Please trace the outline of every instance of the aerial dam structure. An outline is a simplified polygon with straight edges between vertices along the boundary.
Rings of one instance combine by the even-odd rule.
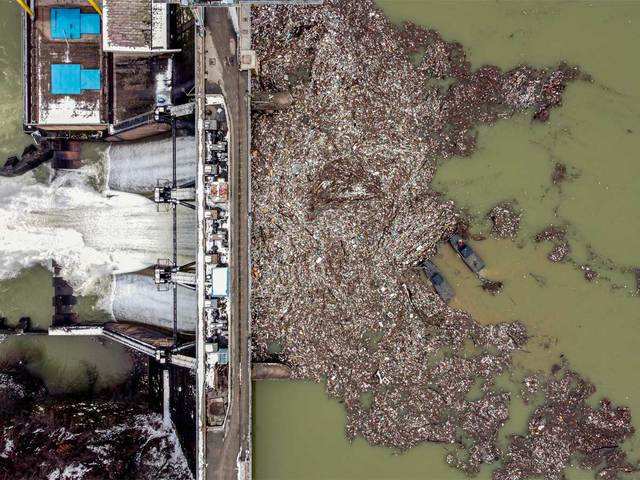
[[[250,313],[250,110],[286,108],[291,99],[284,95],[258,99],[251,98],[251,77],[260,67],[251,43],[251,5],[321,5],[320,0],[16,0],[23,12],[24,129],[36,142],[21,158],[14,157],[0,174],[20,175],[49,160],[57,171],[82,167],[80,142],[110,142],[107,190],[146,196],[155,209],[171,217],[172,233],[167,257],[154,259],[142,271],[116,274],[113,278],[112,321],[100,325],[84,323],[75,311],[77,299],[71,283],[63,277],[64,265],[53,264],[53,316],[49,329],[33,331],[25,319],[16,329],[0,324],[0,333],[66,336],[101,336],[148,356],[153,374],[161,379],[164,418],[175,425],[196,479],[248,479],[252,477]],[[273,365],[252,369],[257,378],[287,378],[287,368]],[[184,239],[192,239],[193,254],[184,255]],[[195,223],[190,233],[181,219],[192,215]],[[161,136],[159,141],[148,142],[149,137]]]

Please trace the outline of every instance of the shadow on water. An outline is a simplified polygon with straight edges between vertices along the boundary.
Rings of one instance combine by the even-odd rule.
[[[45,380],[48,390],[53,393],[72,392],[81,392],[91,388],[99,390],[122,382],[126,379],[132,367],[131,360],[127,351],[119,345],[96,338],[75,338],[37,336],[33,337],[11,337],[0,344],[0,359],[10,364],[21,360],[32,373]],[[16,279],[0,282],[0,315],[7,317],[10,324],[15,324],[21,316],[31,317],[34,327],[45,329],[49,326],[53,312],[52,307],[52,296],[51,273],[42,267],[35,267],[24,272]],[[96,308],[97,296],[79,297],[76,310],[86,322],[100,322],[110,319],[109,314]]]

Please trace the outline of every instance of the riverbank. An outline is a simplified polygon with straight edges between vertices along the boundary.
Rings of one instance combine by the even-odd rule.
[[[52,480],[117,480],[128,478],[139,480],[149,479],[188,480],[192,477],[174,430],[163,423],[161,415],[148,408],[151,402],[145,358],[137,358],[135,371],[126,383],[98,391],[91,389],[82,393],[51,396],[43,383],[20,366],[14,368],[5,366],[0,373],[0,476],[8,478],[46,478]]]
[[[328,2],[324,9],[261,10],[255,22],[263,75],[254,87],[265,90],[290,90],[295,102],[289,111],[254,118],[253,184],[254,188],[254,337],[258,357],[277,354],[299,378],[326,380],[328,393],[346,404],[348,437],[364,436],[370,443],[404,450],[426,441],[450,444],[447,462],[469,474],[478,474],[484,464],[503,463],[493,476],[512,475],[518,468],[523,479],[532,474],[554,475],[570,466],[570,455],[587,456],[580,448],[593,440],[585,438],[580,446],[565,440],[566,455],[559,459],[547,451],[532,472],[534,461],[517,455],[517,446],[535,434],[536,411],[531,412],[528,434],[510,439],[510,448],[499,448],[498,434],[509,419],[512,395],[499,380],[513,371],[513,354],[526,349],[529,334],[521,322],[480,325],[465,312],[446,307],[412,270],[414,262],[434,255],[437,245],[455,230],[463,216],[452,202],[443,200],[430,186],[439,159],[471,154],[476,148],[476,128],[527,110],[535,121],[545,121],[554,115],[552,108],[560,104],[567,81],[591,79],[565,64],[544,71],[522,66],[505,72],[493,67],[472,70],[461,45],[444,41],[437,33],[411,25],[397,29],[369,2]],[[547,408],[554,397],[560,406],[552,421],[566,435],[574,428],[557,420],[573,395],[589,397],[568,388],[572,381],[585,382],[564,362],[543,374],[541,393]],[[618,445],[632,433],[628,411],[603,404],[593,413],[584,402],[579,408],[588,413],[576,420],[586,429],[592,428],[589,415],[612,415],[599,435],[615,444],[614,455],[622,455]],[[584,465],[613,474],[637,467],[603,455],[598,466],[584,458]],[[415,63],[417,52],[427,53]],[[594,393],[589,386],[580,391]]]

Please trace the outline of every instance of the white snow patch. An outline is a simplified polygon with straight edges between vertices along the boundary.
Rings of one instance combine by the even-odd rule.
[[[0,453],[0,457],[4,458],[8,458],[9,454],[13,451],[14,445],[14,444],[13,440],[8,439],[5,443],[3,451]]]
[[[64,471],[61,472],[59,468],[51,472],[48,476],[48,480],[81,480],[84,476],[89,470],[89,468],[81,464],[73,464],[66,466]]]
[[[138,415],[135,419],[135,424],[139,426],[143,432],[147,433],[149,441],[166,436],[172,447],[171,454],[167,462],[189,473],[189,479],[193,478],[188,467],[187,463],[181,448],[179,440],[173,427],[164,423],[159,415],[155,415],[151,417],[148,415]],[[167,461],[165,455],[157,455],[155,458],[151,455],[145,458],[145,463],[161,468]],[[143,445],[141,451],[145,450]],[[153,423],[149,420],[153,418]]]

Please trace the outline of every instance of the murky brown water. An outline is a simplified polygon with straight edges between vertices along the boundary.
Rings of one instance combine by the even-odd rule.
[[[29,142],[29,138],[22,134],[22,97],[21,40],[21,31],[20,16],[14,1],[2,0],[0,4],[0,146],[0,160],[4,161],[6,156],[14,154]]]
[[[640,426],[640,387],[634,378],[640,364],[636,349],[640,338],[638,297],[632,296],[632,277],[620,270],[640,264],[640,218],[634,208],[640,199],[640,163],[636,160],[640,144],[640,65],[636,51],[640,35],[640,2],[473,2],[380,0],[393,20],[412,19],[464,44],[475,67],[488,62],[506,68],[519,64],[550,65],[565,59],[593,75],[595,82],[570,85],[562,108],[554,110],[548,125],[532,125],[526,117],[512,119],[480,131],[478,152],[470,158],[444,162],[436,179],[436,186],[477,217],[476,231],[488,231],[483,215],[498,201],[516,199],[525,213],[517,242],[491,239],[474,245],[489,264],[487,275],[505,282],[503,294],[493,297],[483,292],[474,278],[445,247],[436,260],[456,289],[455,306],[469,311],[481,322],[521,319],[534,335],[528,350],[515,359],[521,371],[547,367],[563,352],[575,368],[599,386],[599,394],[631,407]],[[399,478],[460,479],[464,476],[443,464],[444,448],[427,444],[400,456],[387,449],[372,448],[360,439],[349,445],[344,436],[344,413],[341,405],[326,398],[322,386],[289,382],[266,382],[255,385],[255,478],[332,478]],[[99,369],[106,384],[124,376],[128,367],[119,347],[93,340],[41,338],[36,340],[14,339],[0,346],[0,356],[25,355],[33,369],[46,377],[52,389],[80,388],[86,382],[87,363]],[[0,1],[0,155],[15,154],[29,140],[21,134],[20,57],[19,15],[15,2]],[[46,322],[50,314],[50,295],[33,295],[50,289],[50,276],[37,268],[14,280],[0,283],[0,313],[9,316],[31,315],[37,322]],[[531,236],[549,223],[567,223],[575,263],[591,263],[606,278],[589,285],[572,264],[553,265],[545,259],[551,245],[534,243]],[[514,400],[512,418],[503,433],[524,431],[528,410]],[[562,161],[577,178],[558,187],[551,186],[550,177],[554,163]],[[592,474],[570,469],[568,479],[592,478]],[[86,316],[99,316],[88,303],[80,307]],[[636,438],[628,447],[639,456],[640,442]],[[489,467],[478,478],[491,478]],[[599,258],[588,258],[592,250]]]
[[[640,62],[635,51],[640,37],[640,2],[474,2],[379,0],[394,21],[408,19],[442,32],[446,39],[459,41],[466,47],[473,65],[494,64],[506,69],[519,64],[553,65],[562,60],[579,65],[594,77],[594,82],[570,84],[562,107],[553,111],[548,124],[532,124],[526,115],[501,122],[493,127],[479,129],[479,148],[472,157],[444,162],[435,179],[436,187],[475,217],[474,233],[490,233],[485,214],[499,201],[516,200],[524,213],[520,234],[515,241],[491,239],[473,244],[488,263],[487,276],[505,282],[503,293],[494,297],[483,291],[476,279],[446,246],[435,259],[456,291],[455,307],[469,311],[481,323],[522,320],[533,336],[526,352],[516,355],[517,370],[512,379],[504,378],[503,387],[515,392],[514,382],[527,371],[546,369],[564,354],[572,366],[599,387],[594,400],[606,396],[633,409],[636,427],[640,426],[640,386],[635,380],[640,363],[636,348],[640,341],[640,298],[633,295],[636,286],[626,268],[640,265],[640,216],[636,213],[640,198],[640,162],[636,161],[640,145]],[[466,477],[444,465],[444,447],[425,445],[400,456],[387,449],[369,447],[362,439],[349,444],[344,435],[345,414],[341,405],[325,396],[322,386],[289,382],[264,382],[255,385],[255,474],[258,479],[328,478],[343,479],[375,478],[448,480]],[[551,223],[567,225],[572,252],[569,263],[551,264],[546,257],[552,244],[533,242],[534,234]],[[511,419],[502,431],[503,441],[508,433],[525,431],[529,410],[513,395]],[[572,179],[558,187],[551,183],[551,173],[557,162],[565,164]],[[600,273],[600,280],[587,283],[576,266],[587,262]],[[566,475],[572,480],[593,478],[593,473],[570,469]],[[636,438],[627,445],[633,456],[640,457],[640,441]],[[492,468],[485,468],[478,478],[490,479]]]
[[[11,337],[0,345],[0,359],[10,361],[23,359],[30,371],[43,378],[52,393],[83,390],[90,384],[93,375],[97,375],[96,388],[106,387],[125,381],[132,365],[124,348],[112,342],[106,342],[98,338],[73,338],[38,336],[23,337]],[[30,316],[35,327],[46,329],[50,324],[52,313],[52,302],[53,290],[51,282],[51,273],[43,268],[37,267],[24,272],[14,280],[0,282],[0,315],[7,317],[13,322],[23,316]],[[108,314],[95,308],[96,300],[91,297],[81,297],[76,308],[82,319],[87,322],[99,322],[108,319]]]

